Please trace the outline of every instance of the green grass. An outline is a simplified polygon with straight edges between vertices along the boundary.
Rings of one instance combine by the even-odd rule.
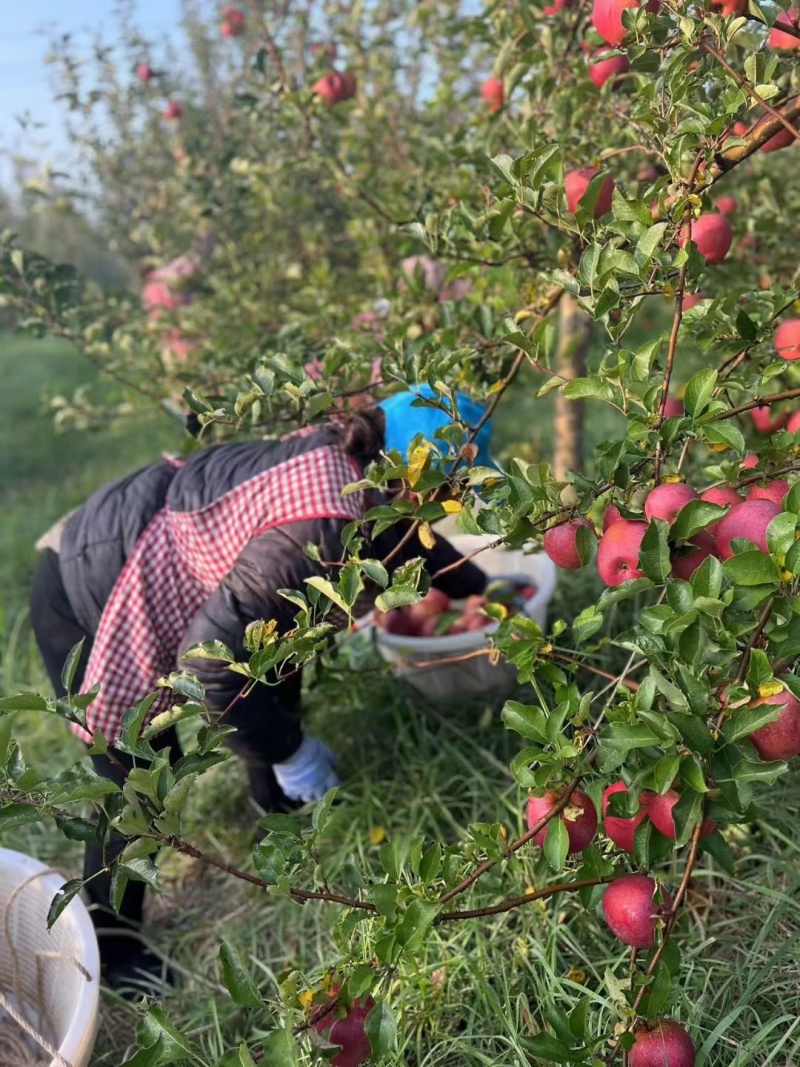
[[[352,865],[381,878],[375,832],[459,841],[470,821],[501,821],[512,835],[520,829],[524,796],[504,769],[518,749],[518,739],[503,728],[497,709],[478,701],[433,709],[394,683],[373,659],[368,673],[353,672],[344,656],[337,669],[307,693],[308,727],[338,750],[343,784],[320,859],[328,879],[344,892],[352,888]],[[391,1001],[401,1022],[400,1046],[392,1067],[518,1067],[532,1062],[521,1041],[541,1023],[543,1006],[554,1001],[566,1010],[588,991],[592,999],[594,1032],[605,1032],[611,1019],[606,969],[623,979],[628,957],[603,930],[596,891],[586,905],[573,896],[525,906],[510,914],[434,928],[414,968],[403,968],[390,984]],[[763,797],[755,824],[728,832],[738,863],[737,878],[724,877],[703,857],[680,927],[683,962],[680,985],[672,991],[668,1011],[688,1024],[697,1042],[699,1067],[789,1067],[800,1063],[798,996],[800,861],[800,782],[790,774]],[[67,391],[84,378],[84,367],[69,348],[5,338],[0,349],[4,388],[0,396],[4,543],[0,561],[6,629],[2,687],[44,685],[26,624],[25,593],[36,558],[31,544],[43,529],[102,482],[179,444],[170,424],[154,421],[93,434],[56,434],[40,405],[41,391]],[[256,1041],[269,1020],[234,1006],[221,985],[217,953],[221,938],[228,938],[247,956],[267,998],[275,999],[277,982],[295,967],[319,974],[337,959],[337,908],[269,899],[254,887],[170,853],[162,858],[166,896],[150,900],[148,936],[182,975],[180,986],[164,1003],[177,1025],[189,1032],[209,1066],[240,1039]],[[188,812],[187,839],[227,862],[248,868],[254,817],[239,767],[233,759],[205,776]],[[30,764],[51,772],[81,758],[81,748],[52,720],[26,718],[16,725]],[[105,999],[94,1067],[117,1067],[132,1046],[138,1010]],[[527,848],[503,873],[502,888],[492,881],[469,894],[464,905],[476,907],[549,878],[540,855]],[[48,826],[14,830],[6,840],[75,875],[80,868],[80,846],[67,844]],[[553,616],[569,617],[595,597],[592,579],[583,575],[560,583]],[[524,379],[504,418],[503,438],[531,438],[523,413],[530,382]],[[679,877],[678,868],[664,873],[673,890]],[[363,941],[364,959],[371,958],[371,945]]]

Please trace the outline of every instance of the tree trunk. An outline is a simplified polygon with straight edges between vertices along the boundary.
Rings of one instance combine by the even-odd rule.
[[[585,375],[586,355],[591,339],[592,319],[578,307],[577,299],[565,292],[559,303],[559,338],[556,361],[556,371],[568,380]],[[559,390],[555,395],[553,473],[556,480],[565,481],[570,470],[581,470],[583,466],[583,439],[584,401],[567,400]]]

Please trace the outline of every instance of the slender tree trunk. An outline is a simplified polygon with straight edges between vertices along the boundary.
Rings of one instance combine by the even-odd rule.
[[[559,301],[559,338],[556,369],[564,378],[571,379],[585,375],[586,355],[591,340],[592,320],[585,312],[581,311],[576,299],[566,292]],[[582,401],[566,400],[559,390],[555,395],[553,468],[554,478],[565,482],[569,470],[581,470],[583,466],[583,439],[584,405]]]

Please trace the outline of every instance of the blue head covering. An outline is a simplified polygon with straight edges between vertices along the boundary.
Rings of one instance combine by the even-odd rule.
[[[387,451],[397,451],[406,459],[411,441],[420,434],[426,439],[445,447],[445,442],[437,442],[435,436],[437,431],[452,424],[453,420],[450,414],[438,407],[423,405],[412,406],[419,398],[436,400],[448,406],[446,398],[440,397],[429,385],[420,385],[414,390],[395,394],[378,404],[385,414],[385,446]],[[491,418],[481,428],[473,442],[478,451],[473,465],[495,467],[490,451],[492,433]],[[463,393],[457,393],[457,406],[460,419],[474,428],[487,409]],[[469,434],[465,432],[461,443],[465,442]]]

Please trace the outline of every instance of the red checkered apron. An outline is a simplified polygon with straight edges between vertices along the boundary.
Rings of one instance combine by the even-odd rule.
[[[100,731],[111,744],[118,739],[122,713],[154,689],[159,679],[175,669],[179,643],[189,621],[232,568],[245,545],[261,533],[287,523],[316,518],[362,519],[366,506],[363,492],[342,496],[343,487],[363,477],[358,465],[334,446],[326,445],[284,462],[249,479],[205,507],[195,512],[176,512],[165,508],[156,514],[140,536],[116,582],[101,618],[84,679],[84,690],[99,684],[100,690],[86,712],[87,731],[73,725],[74,732],[90,743],[94,732]],[[165,688],[150,710],[151,717],[175,702],[175,694]]]

